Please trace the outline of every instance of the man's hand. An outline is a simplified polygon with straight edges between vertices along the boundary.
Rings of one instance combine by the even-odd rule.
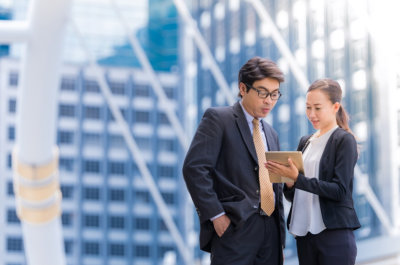
[[[213,220],[213,222],[214,228],[218,236],[220,237],[223,235],[230,224],[231,221],[227,215],[223,215]]]

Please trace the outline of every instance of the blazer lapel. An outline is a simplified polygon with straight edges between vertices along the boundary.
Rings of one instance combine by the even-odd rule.
[[[254,160],[254,161],[258,162],[256,151],[254,145],[253,140],[248,123],[239,102],[238,102],[232,107],[234,108],[234,112],[236,119],[236,123],[238,127],[244,142],[251,155]]]

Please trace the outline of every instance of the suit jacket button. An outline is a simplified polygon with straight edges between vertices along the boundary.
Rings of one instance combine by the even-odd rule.
[[[259,190],[257,188],[256,193],[257,194],[259,194]]]
[[[254,168],[254,171],[258,171],[259,169],[258,165],[257,167],[256,165]]]

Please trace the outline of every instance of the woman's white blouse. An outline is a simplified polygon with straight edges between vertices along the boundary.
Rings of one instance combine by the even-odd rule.
[[[319,196],[315,194],[298,189],[296,188],[293,201],[292,213],[289,228],[289,232],[296,236],[304,236],[309,232],[313,234],[317,234],[326,229],[326,227],[323,221],[320,207]],[[303,159],[305,175],[308,178],[319,178],[319,166],[322,154],[329,138],[333,132],[339,126],[336,126],[326,133],[319,137],[314,136],[319,135],[319,131],[310,138],[310,142],[303,154]]]

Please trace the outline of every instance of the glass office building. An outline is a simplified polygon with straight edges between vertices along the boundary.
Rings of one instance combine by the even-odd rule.
[[[267,57],[277,62],[286,74],[286,80],[281,86],[282,96],[273,111],[267,119],[279,133],[282,150],[295,150],[301,136],[313,131],[305,116],[305,89],[293,73],[288,57],[283,56],[282,45],[272,34],[272,28],[276,28],[290,51],[295,63],[309,81],[327,77],[337,80],[344,90],[343,104],[351,116],[350,125],[357,136],[360,147],[360,154],[354,191],[355,205],[362,227],[356,233],[358,241],[362,242],[388,234],[371,205],[371,200],[363,190],[367,182],[392,220],[398,220],[398,215],[393,217],[391,209],[399,207],[399,201],[388,198],[398,198],[399,161],[392,161],[390,167],[398,168],[389,175],[382,175],[382,168],[389,166],[387,162],[380,163],[391,156],[380,148],[382,133],[376,123],[382,115],[383,109],[393,111],[379,102],[386,94],[382,91],[381,80],[376,74],[378,63],[377,43],[370,31],[365,18],[371,16],[371,3],[367,1],[316,1],[312,0],[282,1],[267,0],[261,1],[265,12],[271,17],[272,23],[262,19],[252,3],[258,1],[220,1],[216,0],[204,1],[191,1],[192,14],[220,69],[229,85],[233,96],[238,93],[237,75],[240,68],[248,59],[254,56]],[[196,96],[191,103],[197,107],[197,121],[199,121],[205,109],[211,106],[227,105],[228,100],[224,97],[201,52],[197,50],[188,57],[187,66],[197,65],[197,77],[193,77]],[[288,234],[286,256],[288,262],[294,262],[296,255],[294,238]],[[397,135],[396,116],[386,125],[393,129],[393,134]],[[383,183],[392,183],[396,186],[388,192]],[[189,45],[197,46],[189,41]]]

